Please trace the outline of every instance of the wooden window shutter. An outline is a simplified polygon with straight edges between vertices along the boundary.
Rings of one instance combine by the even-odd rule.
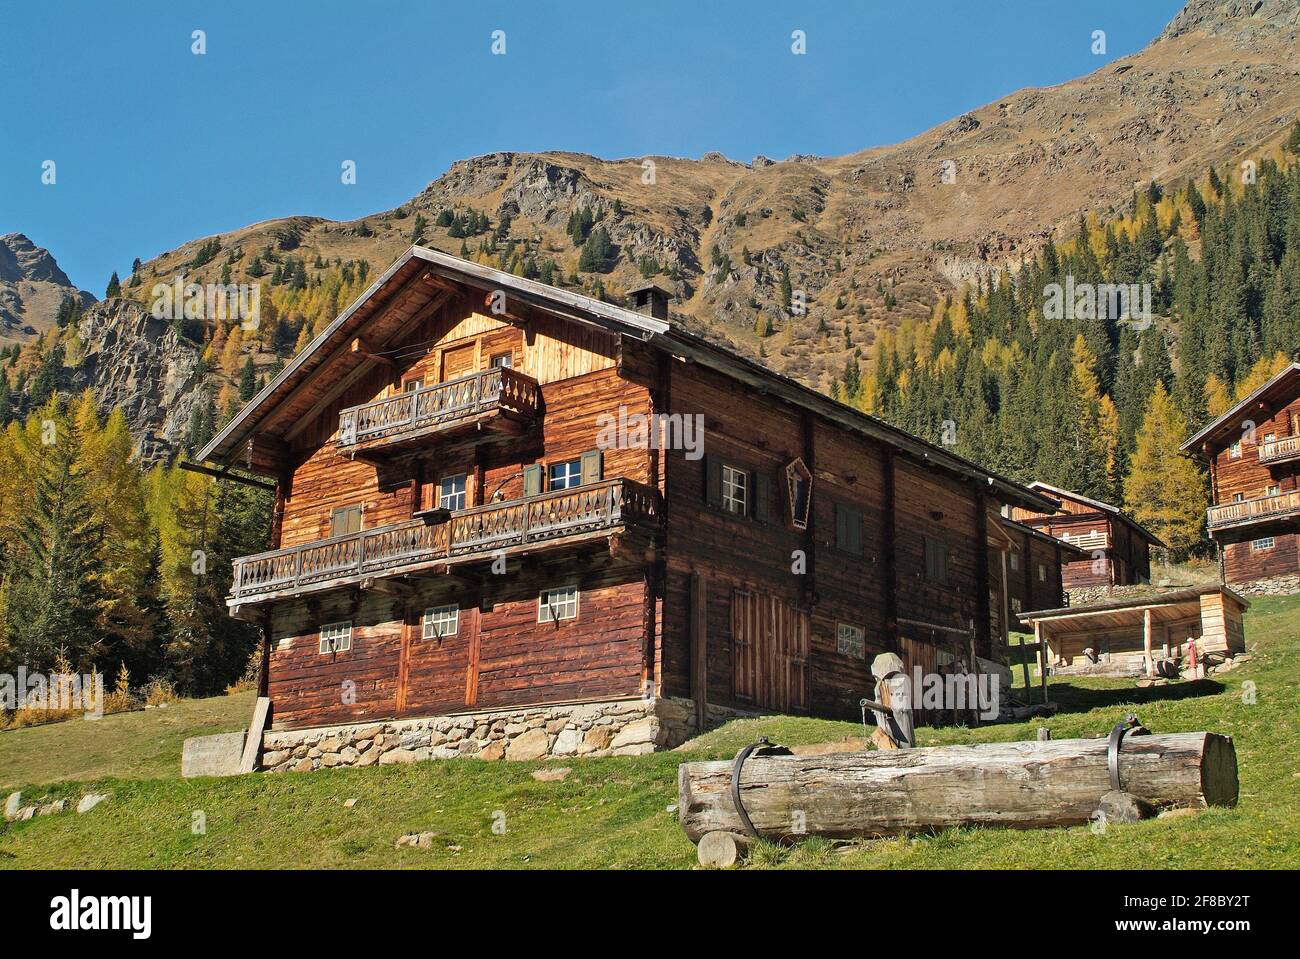
[[[754,499],[753,513],[756,520],[763,523],[769,523],[771,518],[772,482],[769,474],[763,471],[756,471],[753,475]]]
[[[584,485],[597,482],[602,479],[602,454],[600,449],[584,452],[581,456],[581,483]]]
[[[705,468],[705,498],[708,505],[721,508],[722,503],[722,463],[720,459],[713,455],[706,454],[704,458]]]
[[[862,541],[862,512],[858,509],[838,502],[835,506],[836,546],[841,551],[855,555],[862,555],[863,548]]]
[[[533,464],[524,467],[523,473],[524,483],[524,494],[526,497],[539,495],[542,490],[542,466],[539,464]]]

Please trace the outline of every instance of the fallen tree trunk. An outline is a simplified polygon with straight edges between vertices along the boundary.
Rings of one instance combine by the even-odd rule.
[[[740,799],[759,836],[773,840],[794,839],[815,835],[836,839],[892,835],[955,826],[1034,828],[1085,824],[1110,788],[1106,738],[1020,742],[816,755],[753,755],[744,762],[740,777]],[[1236,805],[1238,785],[1235,751],[1231,738],[1207,732],[1126,736],[1119,752],[1121,789],[1158,808]],[[733,761],[683,763],[679,768],[679,822],[694,843],[711,831],[747,834],[731,796]]]

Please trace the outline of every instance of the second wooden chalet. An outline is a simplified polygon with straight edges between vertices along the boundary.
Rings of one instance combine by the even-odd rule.
[[[1150,547],[1164,548],[1163,542],[1116,506],[1041,482],[1033,482],[1029,488],[1060,501],[1062,509],[1054,513],[1016,508],[1011,517],[1018,522],[1078,548],[1087,555],[1076,556],[1064,564],[1063,584],[1066,591],[1094,587],[1122,586],[1150,582]]]
[[[1209,466],[1213,501],[1207,516],[1208,531],[1220,548],[1221,573],[1225,582],[1235,584],[1276,579],[1293,588],[1300,584],[1300,362],[1291,364],[1190,438],[1181,449]]]
[[[276,482],[272,549],[236,561],[230,611],[265,627],[264,694],[270,697],[274,725],[263,741],[267,768],[298,769],[458,755],[504,757],[642,752],[673,744],[697,729],[738,712],[776,711],[858,719],[874,653],[890,649],[929,669],[943,651],[991,654],[1000,648],[1001,579],[990,566],[1004,507],[1047,513],[1057,505],[1048,494],[1023,487],[709,343],[670,323],[663,291],[644,290],[640,311],[622,308],[425,249],[411,248],[270,383],[199,454],[217,469],[246,468]]]

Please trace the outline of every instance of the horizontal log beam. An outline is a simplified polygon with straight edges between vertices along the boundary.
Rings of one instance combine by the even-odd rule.
[[[1105,738],[1018,742],[847,753],[818,756],[751,756],[742,767],[739,792],[743,806],[759,835],[774,840],[792,840],[817,835],[832,839],[895,835],[956,826],[1035,828],[1086,824],[1110,788],[1107,760],[1108,744]],[[1122,789],[1155,807],[1234,806],[1238,795],[1237,763],[1232,739],[1211,732],[1126,736],[1121,743],[1119,766]],[[679,823],[693,842],[715,830],[747,835],[730,795],[733,761],[683,763],[679,768]]]

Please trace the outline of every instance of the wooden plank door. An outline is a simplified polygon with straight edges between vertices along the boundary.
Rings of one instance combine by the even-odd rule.
[[[810,643],[810,616],[807,610],[774,596],[755,591],[736,590],[733,594],[732,614],[733,664],[733,690],[736,699],[781,712],[804,712],[808,710],[807,678]]]

